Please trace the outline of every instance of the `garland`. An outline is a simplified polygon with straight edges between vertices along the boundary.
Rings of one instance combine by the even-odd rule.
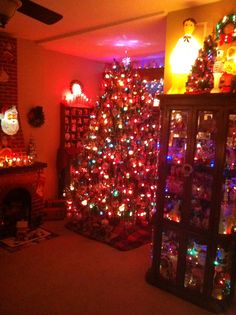
[[[27,114],[29,124],[34,127],[39,127],[44,124],[45,119],[44,115],[43,108],[42,106],[35,106],[37,107],[33,107],[28,113],[28,116]]]
[[[222,18],[223,19],[219,21],[216,26],[216,39],[219,39],[219,45],[221,45],[225,43],[230,43],[236,40],[236,13],[232,13],[234,14],[227,15]],[[225,26],[229,24],[232,24],[233,27],[231,32],[230,32],[226,34],[224,30]]]

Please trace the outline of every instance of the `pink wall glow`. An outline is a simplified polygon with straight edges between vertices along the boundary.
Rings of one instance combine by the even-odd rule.
[[[84,89],[84,93],[95,101],[99,93],[99,86],[104,66],[102,63],[95,62],[46,50],[30,41],[22,40],[18,40],[18,106],[25,143],[27,145],[31,135],[35,141],[37,154],[39,161],[45,162],[49,165],[45,171],[45,198],[57,198],[57,178],[56,159],[60,141],[60,102],[62,98],[63,91],[68,89],[69,85],[72,80],[77,79],[82,82]],[[45,122],[40,128],[35,128],[29,125],[27,121],[27,114],[30,108],[38,105],[43,106],[45,117]]]

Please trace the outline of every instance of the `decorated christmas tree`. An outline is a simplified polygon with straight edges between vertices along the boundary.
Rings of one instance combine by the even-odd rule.
[[[67,198],[68,212],[71,222],[86,234],[98,239],[104,239],[109,242],[113,236],[123,232],[124,228],[134,231],[136,225],[147,226],[155,206],[155,201],[157,174],[157,143],[159,128],[158,124],[159,118],[158,107],[154,108],[154,98],[148,90],[141,78],[132,67],[130,60],[126,58],[120,63],[116,61],[105,70],[102,82],[102,93],[90,117],[90,128],[82,142],[82,150],[71,166],[71,182],[65,193]]]
[[[214,83],[213,68],[216,56],[216,49],[217,45],[216,42],[210,34],[204,41],[203,48],[199,49],[199,54],[193,66],[190,74],[187,81],[186,86],[186,93],[209,93],[213,87]]]
[[[35,142],[32,136],[31,135],[29,140],[28,147],[28,154],[29,162],[32,163],[34,162],[37,157],[36,147]]]

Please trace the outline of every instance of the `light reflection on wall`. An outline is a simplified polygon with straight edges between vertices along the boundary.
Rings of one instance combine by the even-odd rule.
[[[155,53],[151,55],[147,55],[143,56],[134,55],[131,53],[133,53],[132,49],[136,48],[134,49],[140,48],[140,50],[144,49],[151,46],[156,47],[156,43],[149,42],[137,39],[128,39],[126,35],[124,35],[114,38],[106,39],[102,41],[98,42],[98,46],[108,46],[115,47],[118,49],[124,49],[123,53],[125,57],[126,52],[129,57],[131,57],[133,63],[133,67],[136,68],[160,68],[164,67],[164,62],[165,56],[163,51]],[[114,55],[114,59],[118,58]]]

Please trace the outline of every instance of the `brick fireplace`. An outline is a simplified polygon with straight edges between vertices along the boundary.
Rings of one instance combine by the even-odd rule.
[[[36,162],[28,166],[20,166],[1,169],[0,170],[0,237],[8,235],[14,235],[16,231],[16,225],[17,221],[24,220],[28,221],[29,227],[32,228],[40,224],[42,221],[44,205],[43,190],[44,183],[43,170],[47,165],[41,162]]]
[[[44,197],[43,192],[44,180],[43,171],[47,163],[27,161],[27,164],[22,162],[5,165],[0,165],[0,238],[6,235],[16,233],[16,222],[23,220],[28,222],[29,227],[37,226],[41,223],[42,215],[42,211],[44,207]],[[0,107],[11,108],[9,107],[16,106],[18,113],[19,129],[17,133],[13,135],[4,134],[0,124],[0,160],[4,149],[10,149],[13,155],[19,157],[27,156],[28,154],[25,144],[22,130],[20,122],[22,118],[18,110],[17,79],[17,40],[1,33],[0,38]]]

